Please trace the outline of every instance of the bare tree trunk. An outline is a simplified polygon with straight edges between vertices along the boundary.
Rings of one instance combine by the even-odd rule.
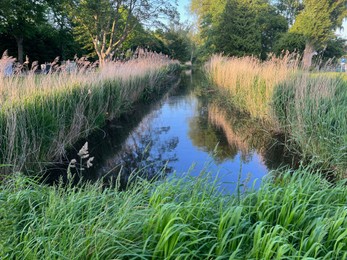
[[[307,70],[311,67],[312,63],[312,60],[313,56],[317,54],[314,47],[312,43],[308,41],[309,42],[306,42],[305,48],[302,61],[302,65],[303,69]]]
[[[23,36],[21,35],[19,36],[15,36],[16,41],[17,45],[18,55],[18,62],[21,64],[23,64],[23,55],[24,57],[23,48]]]

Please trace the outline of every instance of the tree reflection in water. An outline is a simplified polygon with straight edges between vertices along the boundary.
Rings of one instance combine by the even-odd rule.
[[[138,177],[150,180],[154,179],[161,178],[174,171],[174,170],[169,163],[178,160],[174,151],[179,142],[178,137],[174,137],[166,138],[165,135],[170,131],[170,127],[156,127],[151,125],[151,122],[156,113],[154,113],[147,117],[141,123],[129,136],[125,142],[116,154],[106,160],[98,171],[98,178],[102,178],[107,185],[115,181],[120,182],[122,188],[125,188],[131,180]]]

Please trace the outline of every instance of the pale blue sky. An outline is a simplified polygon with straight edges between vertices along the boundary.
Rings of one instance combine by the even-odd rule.
[[[178,11],[180,14],[181,22],[183,22],[187,20],[192,20],[190,16],[192,16],[190,15],[188,9],[189,11],[190,0],[178,0]]]

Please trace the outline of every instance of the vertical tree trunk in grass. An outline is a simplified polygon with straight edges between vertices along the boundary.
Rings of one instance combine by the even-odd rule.
[[[20,62],[20,64],[23,64],[23,54],[24,56],[23,51],[23,36],[15,36],[16,41],[17,45],[18,54],[17,58],[18,56],[18,62]]]
[[[303,69],[307,70],[311,67],[312,63],[312,60],[313,56],[317,54],[314,47],[312,43],[308,42],[306,42],[305,48],[302,61],[302,65]]]

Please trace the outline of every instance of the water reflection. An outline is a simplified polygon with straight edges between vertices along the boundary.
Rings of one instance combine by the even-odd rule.
[[[222,188],[230,192],[235,190],[237,183],[244,182],[250,187],[256,179],[261,179],[271,169],[280,165],[283,161],[282,156],[284,149],[274,145],[274,135],[255,127],[254,123],[243,117],[224,108],[210,98],[198,94],[206,82],[200,75],[188,74],[182,75],[180,84],[173,89],[154,105],[137,107],[133,114],[115,122],[111,122],[101,131],[88,138],[91,156],[95,156],[95,165],[83,173],[85,179],[94,180],[102,177],[107,184],[112,180],[118,179],[123,185],[128,183],[129,177],[137,174],[141,177],[150,179],[165,176],[171,176],[174,171],[177,177],[186,174],[198,177],[202,171],[210,171],[213,178],[218,174]],[[75,158],[76,152],[71,152],[68,159]],[[76,145],[76,151],[81,147],[83,141]],[[255,184],[255,188],[259,186],[260,181]],[[58,178],[51,174],[51,178]]]

